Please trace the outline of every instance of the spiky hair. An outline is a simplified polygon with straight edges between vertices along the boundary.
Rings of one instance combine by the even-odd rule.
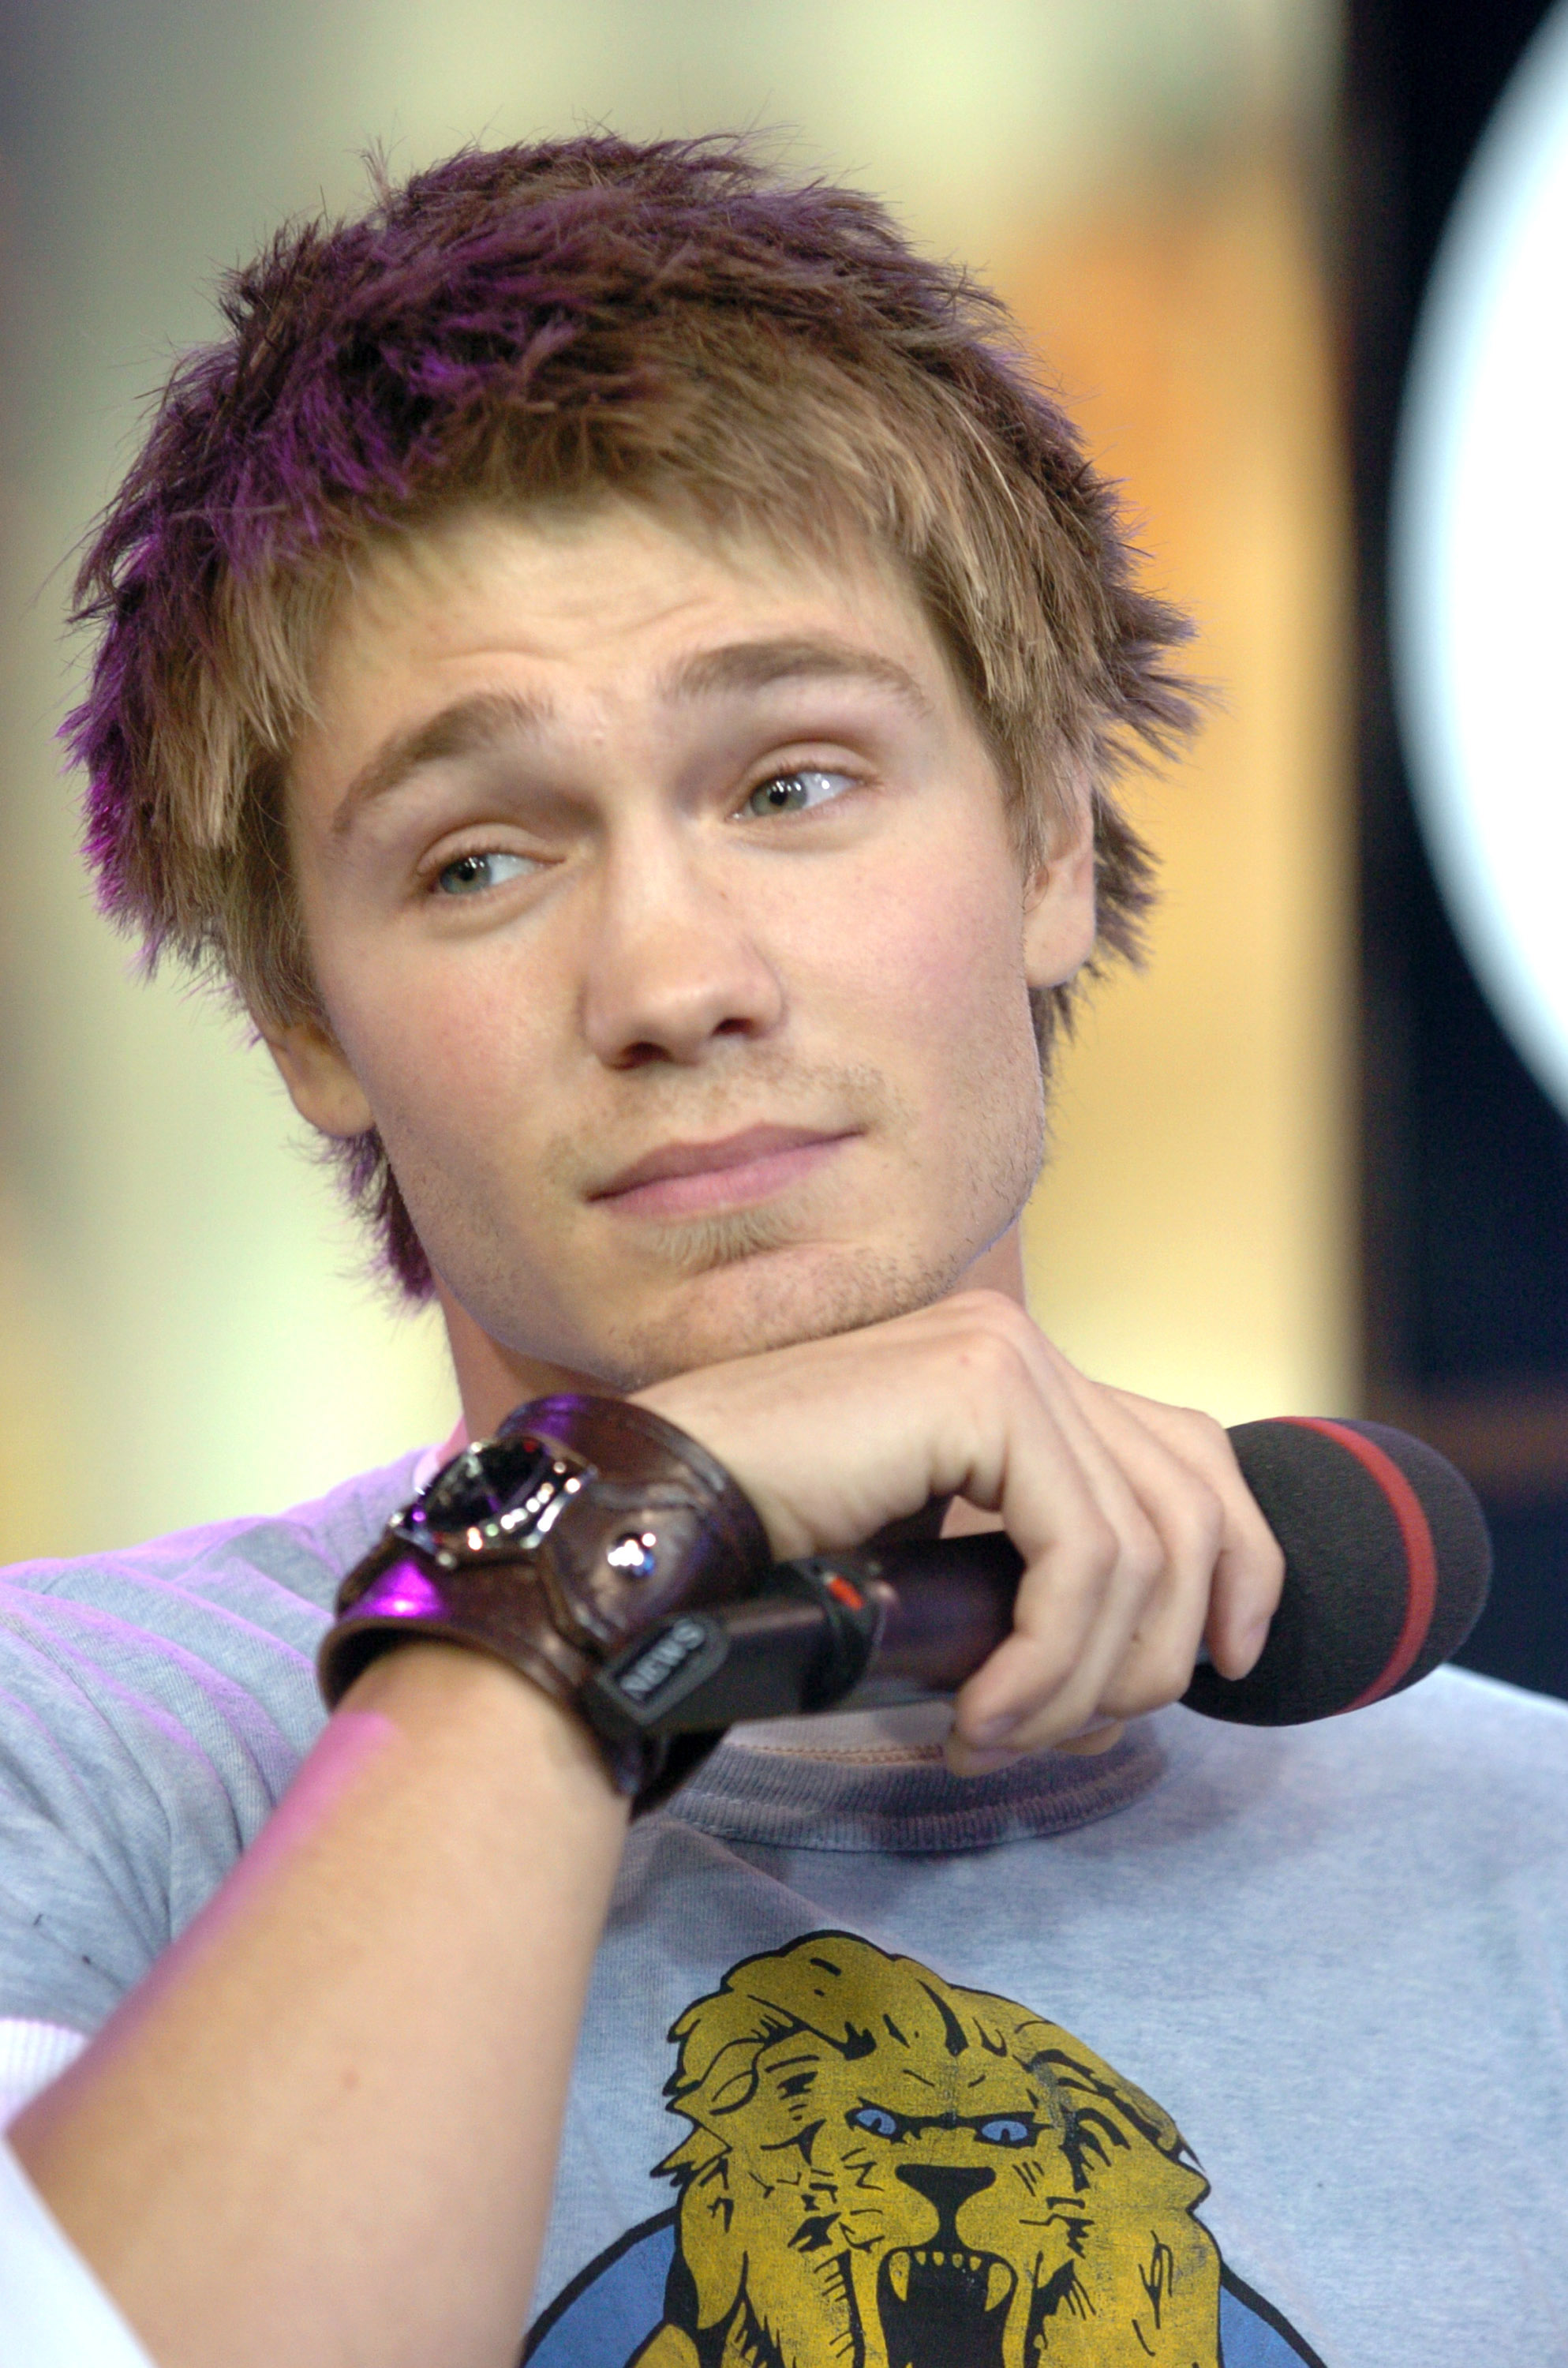
[[[1065,416],[1029,374],[999,302],[958,268],[918,256],[873,199],[841,188],[784,185],[733,141],[631,143],[605,136],[460,154],[395,188],[381,173],[362,217],[293,224],[222,288],[225,336],[180,362],[79,569],[73,616],[97,636],[89,688],[64,733],[86,776],[86,845],[106,910],[141,938],[150,964],[167,950],[227,984],[264,1024],[323,1018],[286,857],[282,793],[324,627],[356,559],[463,506],[582,503],[614,493],[703,527],[816,543],[854,534],[903,564],[963,681],[1006,783],[1022,852],[1037,852],[1054,816],[1086,797],[1096,818],[1101,948],[1131,953],[1149,894],[1149,860],[1112,794],[1119,768],[1141,748],[1163,750],[1191,719],[1171,657],[1186,622],[1139,586],[1111,487],[1091,468]],[[387,1263],[411,1298],[428,1294],[431,1273],[374,1133],[340,1149],[348,1191],[377,1224]],[[1036,997],[1040,1048],[1070,1007],[1064,987]]]

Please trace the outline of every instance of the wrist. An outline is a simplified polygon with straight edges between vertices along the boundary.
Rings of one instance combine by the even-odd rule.
[[[501,1661],[568,1713],[585,1712],[616,1789],[649,1806],[716,1738],[683,1737],[677,1748],[633,1724],[609,1722],[595,1709],[594,1682],[605,1666],[669,1616],[749,1594],[771,1565],[767,1536],[748,1499],[707,1449],[653,1410],[626,1401],[569,1395],[529,1402],[508,1418],[495,1437],[460,1453],[391,1521],[381,1541],[345,1580],[317,1662],[323,1696],[333,1708],[379,1659],[420,1637]]]
[[[396,1641],[363,1668],[339,1700],[333,1723],[366,1718],[382,1723],[403,1743],[421,1753],[459,1736],[484,1774],[485,1790],[491,1793],[502,1769],[533,1796],[541,1782],[558,1801],[568,1798],[623,1826],[629,1804],[614,1785],[603,1754],[587,1725],[567,1703],[557,1701],[500,1658],[442,1640],[415,1635]]]

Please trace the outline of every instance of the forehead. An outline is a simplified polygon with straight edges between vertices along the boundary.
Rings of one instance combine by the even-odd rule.
[[[549,696],[681,697],[694,681],[676,668],[698,649],[793,637],[865,659],[868,677],[882,659],[889,687],[903,674],[939,704],[967,703],[902,562],[847,534],[814,544],[777,541],[754,527],[717,533],[624,501],[523,512],[472,507],[381,545],[357,565],[328,621],[315,667],[316,712],[384,700],[390,688],[500,665],[534,672]],[[745,666],[716,667],[703,689],[747,689]]]

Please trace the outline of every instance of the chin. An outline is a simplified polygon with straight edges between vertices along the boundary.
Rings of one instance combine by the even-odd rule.
[[[973,1253],[922,1260],[868,1246],[794,1245],[759,1247],[665,1287],[661,1307],[615,1330],[597,1349],[594,1365],[608,1386],[630,1392],[708,1365],[864,1327],[929,1304],[955,1287]]]

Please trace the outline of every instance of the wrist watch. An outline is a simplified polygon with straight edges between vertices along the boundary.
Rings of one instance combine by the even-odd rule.
[[[317,1661],[321,1691],[330,1710],[378,1655],[415,1636],[457,1642],[501,1658],[589,1720],[618,1788],[642,1811],[663,1800],[719,1739],[719,1733],[663,1735],[645,1730],[597,1680],[654,1631],[650,1654],[668,1661],[686,1616],[753,1596],[774,1572],[767,1536],[748,1497],[708,1450],[650,1410],[625,1401],[581,1394],[533,1399],[513,1411],[494,1437],[461,1451],[391,1521],[378,1544],[343,1582]]]

